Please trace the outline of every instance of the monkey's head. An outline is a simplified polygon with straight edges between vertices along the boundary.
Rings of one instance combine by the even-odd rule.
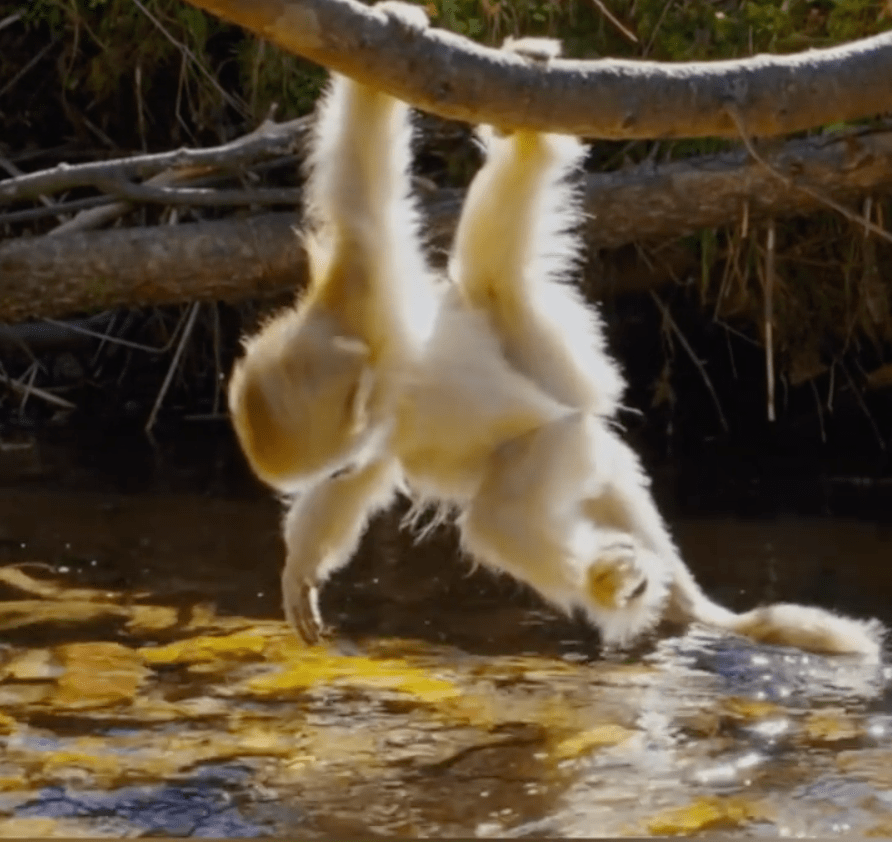
[[[236,363],[229,385],[229,405],[237,436],[250,465],[259,478],[280,491],[293,492],[318,475],[328,473],[347,463],[370,439],[378,423],[376,380],[367,345],[359,340],[339,335],[335,322],[317,312],[307,318],[290,309],[268,323],[260,333],[246,342],[244,357]]]

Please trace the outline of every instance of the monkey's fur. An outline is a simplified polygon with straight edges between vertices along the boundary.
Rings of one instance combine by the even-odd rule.
[[[230,408],[240,442],[257,476],[292,498],[285,522],[287,557],[282,577],[286,615],[306,641],[315,641],[321,628],[316,592],[331,572],[349,562],[371,514],[389,505],[398,491],[455,509],[464,547],[478,562],[513,575],[565,610],[582,609],[608,644],[627,645],[662,619],[706,624],[764,641],[823,652],[879,657],[882,630],[878,623],[847,619],[817,608],[776,604],[738,615],[708,600],[682,560],[655,505],[638,459],[612,428],[625,383],[605,347],[600,319],[568,282],[579,254],[580,202],[566,179],[579,168],[586,148],[573,137],[525,131],[484,130],[487,159],[469,188],[456,233],[448,279],[437,278],[426,263],[410,186],[410,109],[392,97],[336,75],[321,103],[308,180],[310,284],[302,299],[248,340],[230,381]],[[506,44],[507,53],[544,62],[558,52],[553,42],[530,40]],[[377,7],[412,28],[427,25],[419,8],[390,2]]]

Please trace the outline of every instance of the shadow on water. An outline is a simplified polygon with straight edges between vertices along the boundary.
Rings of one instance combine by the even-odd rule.
[[[355,562],[326,588],[323,611],[339,632],[335,643],[309,648],[298,644],[280,619],[278,572],[281,554],[277,506],[247,478],[230,445],[199,437],[160,450],[36,445],[0,455],[0,836],[143,835],[356,837],[382,835],[572,836],[689,834],[717,830],[746,835],[892,834],[892,699],[889,667],[825,658],[695,631],[622,655],[600,653],[596,634],[579,622],[558,616],[520,587],[457,560],[453,536],[444,530],[417,545],[398,530],[399,512],[375,521]],[[745,521],[716,516],[679,521],[675,530],[683,551],[710,593],[735,607],[792,598],[890,622],[890,526],[850,519],[793,517]]]

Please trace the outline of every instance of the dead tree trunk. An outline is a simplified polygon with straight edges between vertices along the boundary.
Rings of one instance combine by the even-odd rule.
[[[233,300],[299,287],[305,279],[306,259],[294,230],[300,221],[296,213],[268,213],[244,219],[69,234],[12,240],[0,244],[0,319],[12,322],[35,316],[57,316],[124,305],[157,304],[209,299]],[[591,248],[610,249],[632,242],[677,237],[699,230],[736,223],[745,212],[752,219],[807,213],[823,206],[819,195],[838,203],[892,190],[892,132],[860,132],[791,142],[761,156],[768,167],[742,152],[587,176],[584,199],[590,219],[587,235]],[[462,201],[462,191],[444,190],[431,193],[423,202],[433,246],[447,249]],[[657,274],[644,277],[616,277],[611,286],[618,291],[655,282]]]

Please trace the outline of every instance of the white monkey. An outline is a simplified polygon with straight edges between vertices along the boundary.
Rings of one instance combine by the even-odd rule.
[[[410,118],[404,103],[336,75],[321,104],[308,181],[310,284],[303,298],[251,338],[231,380],[230,405],[239,440],[257,476],[293,498],[284,524],[287,555],[282,578],[286,615],[306,641],[316,641],[321,624],[316,601],[318,588],[333,571],[348,562],[372,513],[388,505],[406,484],[417,499],[456,508],[463,545],[476,560],[519,578],[563,610],[583,609],[608,644],[627,644],[665,618],[684,623],[699,622],[762,640],[824,652],[880,655],[880,624],[846,619],[816,608],[777,604],[737,615],[707,599],[684,564],[654,504],[646,474],[611,425],[625,384],[605,348],[599,319],[567,281],[578,257],[581,206],[567,179],[579,166],[586,149],[574,138],[530,131],[484,132],[488,158],[469,188],[458,226],[447,282],[434,278],[421,251],[419,222],[410,195]],[[543,62],[558,54],[554,42],[530,39],[506,44],[508,52]],[[412,29],[427,25],[420,8],[387,2],[382,8]]]

